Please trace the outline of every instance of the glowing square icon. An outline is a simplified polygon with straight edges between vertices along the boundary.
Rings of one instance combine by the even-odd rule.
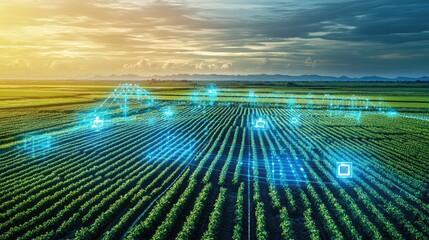
[[[266,121],[265,121],[261,118],[259,118],[255,123],[255,128],[259,128],[261,129],[266,128]]]
[[[102,119],[101,120],[99,116],[95,116],[97,117],[93,120],[91,127],[93,129],[98,130],[102,129],[104,125],[104,121]]]
[[[351,178],[352,176],[352,162],[337,162],[337,177],[340,178]]]

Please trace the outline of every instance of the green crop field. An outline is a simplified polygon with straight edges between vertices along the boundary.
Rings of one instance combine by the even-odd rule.
[[[206,82],[136,82],[153,102],[144,104],[113,94],[118,100],[109,106],[103,127],[95,130],[91,125],[94,110],[103,105],[121,82],[109,81],[18,81],[2,81],[0,88],[0,239],[316,239],[429,239],[429,88],[427,83],[325,83],[266,84],[256,83],[216,83],[219,91],[214,98],[206,94]],[[353,172],[351,178],[338,178],[337,162],[352,162]],[[49,136],[49,145],[35,145],[34,136]],[[255,128],[254,121],[262,116],[267,126],[262,129]],[[124,118],[124,105],[128,114]],[[165,114],[169,109],[172,116]]]

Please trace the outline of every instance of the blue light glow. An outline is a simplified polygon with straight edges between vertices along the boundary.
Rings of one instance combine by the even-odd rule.
[[[390,117],[397,117],[398,115],[399,114],[395,111],[393,110],[389,110],[391,111],[387,112],[387,116]]]
[[[194,104],[200,105],[199,104],[200,92],[198,91],[193,91],[191,95],[189,97],[190,101]]]
[[[165,117],[169,118],[173,117],[175,113],[174,112],[171,108],[167,108],[163,113]]]
[[[207,92],[208,96],[212,97],[216,97],[218,94],[219,90],[217,88],[213,87],[212,87],[208,89]]]
[[[49,135],[26,135],[24,139],[24,142],[23,149],[28,153],[34,158],[35,157],[47,154],[50,150],[52,146],[52,137]]]
[[[314,105],[313,103],[313,99],[314,97],[312,93],[308,93],[306,97],[308,102],[307,103],[307,107],[311,109],[311,107],[312,109]]]
[[[104,120],[102,119],[98,116],[97,115],[93,121],[92,120],[91,128],[97,131],[101,131],[99,130],[103,129],[104,125]]]
[[[352,176],[352,162],[337,162],[336,167],[336,174],[337,178],[351,178]]]
[[[105,120],[108,114],[112,120],[122,112],[122,115],[125,120],[131,119],[132,114],[137,112],[142,109],[146,106],[152,105],[155,101],[153,97],[149,92],[135,84],[124,83],[118,85],[118,86],[93,112],[99,116],[100,120]],[[99,114],[102,112],[104,114]]]
[[[399,115],[395,110],[389,107],[382,99],[378,99],[376,102],[372,102],[368,99],[354,96],[349,98],[340,98],[326,94],[321,102],[327,104],[327,109],[330,117],[339,117],[348,118],[353,120],[360,124],[364,115],[367,114],[379,114],[391,117],[395,117]]]
[[[254,126],[257,129],[265,129],[267,128],[267,124],[266,120],[262,117],[260,117],[255,121]]]
[[[250,90],[248,94],[248,101],[251,107],[252,106],[256,106],[257,102],[257,97],[254,91],[252,90]]]
[[[300,120],[300,116],[295,116],[291,117],[291,118],[290,122],[295,125],[298,124],[299,124]]]
[[[288,154],[284,154],[277,155],[272,161],[271,167],[274,171],[271,176],[270,181],[276,184],[286,185],[295,182],[297,183],[302,182],[306,182],[307,178],[304,167],[302,164],[302,160],[295,158],[290,157]]]
[[[291,108],[291,109],[295,107],[295,98],[292,96],[291,96],[288,101],[287,103],[287,107]]]
[[[219,93],[219,90],[215,87],[216,86],[212,84],[208,87],[207,92],[207,96],[209,97],[210,105],[213,106],[217,97]]]

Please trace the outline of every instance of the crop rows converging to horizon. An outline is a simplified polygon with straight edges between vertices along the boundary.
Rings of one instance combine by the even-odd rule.
[[[43,114],[49,115],[49,123],[42,124],[38,118],[47,119],[40,115],[34,116],[33,133],[52,132],[54,137],[52,148],[42,156],[34,157],[13,144],[1,150],[0,161],[0,239],[57,239],[64,238],[89,239],[312,239],[429,239],[428,158],[429,122],[408,118],[392,118],[382,115],[365,115],[359,125],[349,118],[334,118],[326,111],[318,109],[290,109],[267,105],[256,106],[215,104],[196,107],[190,102],[183,101],[174,105],[175,117],[166,120],[159,111],[142,111],[132,115],[132,121],[119,121],[99,131],[91,131],[86,128],[74,128],[75,121],[69,121],[60,114],[47,111]],[[353,179],[340,179],[336,177],[336,164],[340,161],[353,161]],[[9,143],[18,128],[2,126],[1,144]],[[264,129],[253,129],[250,124],[256,116],[264,116],[270,127]],[[290,125],[290,115],[299,113],[300,125]],[[18,112],[11,115],[17,119],[32,117]],[[12,116],[1,115],[2,121],[11,121]],[[75,105],[65,107],[70,111],[77,110]]]

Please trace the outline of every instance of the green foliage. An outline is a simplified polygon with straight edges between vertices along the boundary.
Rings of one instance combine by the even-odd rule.
[[[218,232],[222,215],[222,213],[227,194],[227,189],[225,188],[220,188],[220,192],[214,206],[214,208],[209,218],[209,223],[208,228],[203,235],[202,239],[216,239],[217,237]]]
[[[244,212],[243,207],[244,209],[244,184],[242,181],[238,190],[236,202],[235,207],[234,229],[232,238],[235,240],[239,240],[242,239],[243,229]]]
[[[202,238],[211,239],[229,234],[236,240],[243,239],[247,214],[245,200],[245,187],[248,163],[251,170],[251,208],[255,217],[251,231],[260,239],[276,238],[297,239],[303,231],[309,239],[318,239],[322,236],[335,239],[426,239],[429,235],[429,205],[424,197],[427,191],[427,165],[429,128],[426,122],[403,117],[389,118],[376,114],[366,114],[360,126],[348,119],[331,118],[321,110],[298,109],[304,119],[302,127],[292,129],[287,120],[290,112],[275,102],[287,95],[281,92],[266,99],[269,104],[262,104],[257,108],[212,106],[189,117],[184,115],[174,121],[170,127],[185,134],[187,138],[171,141],[172,145],[195,139],[202,139],[194,156],[180,149],[166,149],[163,144],[165,124],[119,124],[104,132],[93,134],[81,129],[75,130],[75,124],[66,113],[75,113],[82,106],[67,105],[15,111],[4,111],[0,116],[5,122],[13,120],[14,126],[1,125],[0,186],[0,239],[60,239],[69,237],[79,239],[120,239],[128,230],[127,239],[170,239],[179,230],[178,238],[194,239],[196,230],[205,230],[200,224],[204,220],[208,225]],[[278,156],[280,149],[300,159],[312,184],[274,186],[269,180],[272,176],[269,155]],[[19,133],[30,132],[51,132],[61,137],[61,145],[54,149],[48,161],[30,158],[19,151]],[[422,94],[417,96],[401,94],[396,88],[394,93],[385,97],[396,105],[409,107],[400,111],[427,116],[427,111],[420,108],[428,98]],[[334,162],[342,159],[352,159],[356,164],[356,174],[351,183],[339,181],[334,174]],[[273,128],[266,131],[249,131],[246,118],[255,113],[269,114]],[[234,217],[232,233],[219,232],[223,213]],[[211,194],[220,191],[208,220],[203,218]],[[232,196],[238,187],[233,214],[225,211],[226,196]],[[176,178],[189,162],[191,167],[180,177],[162,197],[154,201]],[[358,88],[367,92],[373,100],[389,93],[386,89],[380,95],[372,88]],[[184,113],[195,111],[184,100],[178,108]],[[236,97],[249,89],[231,89],[228,95]],[[272,236],[268,229],[279,227],[282,236]],[[135,116],[144,123],[149,117],[143,111]],[[170,91],[186,96],[186,90],[174,89]],[[421,101],[416,107],[403,99]],[[152,159],[145,158],[150,152],[160,152]],[[323,97],[324,89],[314,93],[314,97]],[[260,96],[273,88],[258,89]],[[299,99],[299,91],[308,92],[297,87],[293,90]],[[336,94],[347,96],[351,93],[343,90]],[[193,207],[189,215],[185,216],[187,206]],[[275,215],[275,219],[267,219],[268,214]],[[47,103],[54,104],[56,99],[51,99]],[[40,101],[29,106],[40,106]],[[211,130],[205,134],[205,127]],[[137,219],[147,209],[142,218]]]
[[[185,240],[190,239],[192,239],[192,237],[196,228],[198,222],[201,216],[201,214],[204,209],[206,203],[208,199],[211,188],[211,184],[210,183],[206,185],[205,186],[198,196],[194,205],[194,207],[190,214],[191,215],[188,215],[184,224],[181,231],[179,233],[177,237],[179,239]]]

